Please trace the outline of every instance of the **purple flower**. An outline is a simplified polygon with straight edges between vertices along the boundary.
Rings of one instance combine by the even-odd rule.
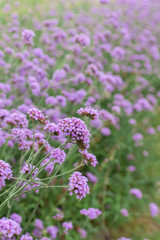
[[[75,35],[73,38],[73,42],[78,43],[82,46],[89,46],[91,41],[90,42],[90,38],[86,35],[82,33],[83,34]]]
[[[32,164],[29,164],[25,163],[20,172],[21,173],[26,174],[30,174],[32,172],[32,174],[33,177],[38,174],[39,170],[38,168],[35,168],[34,164],[32,167]],[[33,169],[34,169],[33,173],[32,171]]]
[[[82,176],[83,175],[79,172],[74,172],[69,179],[69,188],[68,190],[70,191],[70,195],[76,194],[76,198],[80,200],[85,197],[86,197],[86,194],[89,194],[90,189],[89,188],[88,183],[87,185],[88,179],[86,177]]]
[[[95,183],[97,183],[98,179],[95,175],[89,172],[87,172],[86,175],[90,182]]]
[[[44,128],[46,130],[48,130],[48,132],[53,134],[54,135],[58,136],[60,133],[59,127],[54,123],[47,123]]]
[[[94,120],[99,118],[98,113],[99,112],[90,106],[89,106],[85,108],[80,108],[77,112],[79,115],[86,116],[92,119],[93,120]]]
[[[49,228],[48,226],[46,230],[51,236],[51,237],[53,240],[57,238],[58,228],[57,226],[49,226]]]
[[[100,0],[101,5],[102,4],[106,4],[109,3],[109,0]]]
[[[129,122],[131,125],[135,125],[136,124],[136,120],[132,118],[133,119],[129,119]]]
[[[63,222],[62,225],[65,229],[64,232],[66,234],[68,234],[68,230],[72,230],[73,229],[73,225],[71,221],[69,222]]]
[[[148,151],[145,150],[142,152],[144,156],[148,156],[149,155]]]
[[[62,164],[64,161],[66,157],[66,153],[64,152],[65,151],[59,148],[55,148],[57,149],[54,149],[51,153],[49,157],[50,159],[53,158],[54,159],[54,163],[57,163]]]
[[[38,219],[35,219],[35,221],[34,226],[40,230],[43,230],[44,228],[42,220]]]
[[[81,228],[79,228],[78,231],[80,234],[81,238],[85,239],[87,236],[87,231]]]
[[[104,127],[100,129],[102,130],[101,131],[102,135],[106,136],[110,136],[111,135],[111,131],[108,127]]]
[[[44,115],[39,109],[35,108],[29,108],[27,112],[29,116],[32,121],[38,121],[43,124],[47,124],[48,123],[47,116]]]
[[[85,124],[82,120],[78,118],[73,117],[71,118],[65,118],[59,121],[58,126],[61,131],[67,136],[69,136],[74,140],[75,140],[78,145],[82,150],[86,148],[89,148],[90,136],[90,134]]]
[[[51,218],[58,220],[62,220],[64,216],[62,214],[58,213],[56,215]]]
[[[155,129],[152,127],[150,127],[147,129],[148,133],[152,135],[153,134],[155,134]]]
[[[135,158],[133,154],[128,154],[127,157],[128,160],[134,160],[134,158]]]
[[[121,214],[126,217],[130,216],[129,215],[128,210],[124,208],[120,210]]]
[[[20,223],[18,223],[13,220],[12,220],[4,217],[0,219],[0,233],[2,237],[7,237],[8,239],[12,239],[13,237],[18,236],[21,232],[22,230],[19,224]]]
[[[95,167],[98,163],[98,162],[95,155],[94,155],[90,153],[89,154],[87,150],[83,150],[85,151],[81,151],[82,155],[84,159],[84,163],[85,163],[91,166]]]
[[[32,44],[33,36],[34,38],[35,34],[32,30],[29,30],[27,29],[22,32],[22,37],[25,44]]]
[[[136,171],[136,167],[132,165],[130,166],[126,169],[130,172],[135,172]]]
[[[58,69],[54,72],[53,76],[53,80],[54,78],[55,82],[59,82],[60,80],[65,78],[66,76],[66,71],[63,69]]]
[[[33,238],[29,233],[25,233],[27,234],[21,236],[20,240],[33,240]]]
[[[15,221],[20,224],[22,222],[22,218],[19,214],[15,213],[13,213],[10,215],[10,219],[14,220]]]
[[[156,217],[159,213],[159,206],[158,208],[157,204],[153,203],[151,203],[149,204],[151,217]]]
[[[92,208],[87,209],[89,210],[85,209],[81,209],[80,212],[82,215],[88,216],[91,220],[96,219],[99,215],[103,214],[101,213],[103,212],[98,209]]]
[[[5,187],[5,181],[6,179],[10,180],[12,176],[12,172],[10,164],[5,162],[2,160],[0,160],[0,190],[4,185]]]
[[[122,237],[118,239],[116,240],[131,240],[131,239],[124,237]]]
[[[131,195],[134,195],[137,199],[141,199],[143,196],[143,195],[140,189],[134,188],[133,189],[129,189],[131,190],[129,191]]]
[[[139,133],[137,133],[132,136],[134,137],[132,137],[135,142],[139,141],[143,139],[143,135]]]
[[[26,119],[26,115],[25,115],[22,113],[18,111],[17,111],[13,113],[12,113],[3,120],[8,124],[12,126],[16,126],[19,127],[24,128],[28,127],[28,120]]]
[[[112,52],[112,56],[114,59],[119,61],[124,59],[125,55],[125,50],[121,47],[118,46],[114,48]]]
[[[87,74],[90,76],[97,76],[98,72],[98,69],[96,65],[94,64],[90,64],[87,66],[86,73]]]

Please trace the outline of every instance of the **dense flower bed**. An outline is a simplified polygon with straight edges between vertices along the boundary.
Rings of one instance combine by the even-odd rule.
[[[154,160],[155,154],[153,145],[158,142],[160,126],[156,116],[159,112],[160,84],[160,70],[159,65],[160,57],[159,46],[160,30],[159,26],[160,14],[160,7],[159,0],[136,1],[128,0],[119,0],[115,3],[110,0],[101,0],[97,2],[82,2],[62,1],[45,3],[44,9],[42,2],[32,3],[24,10],[25,3],[14,1],[4,5],[1,10],[3,21],[0,22],[1,37],[0,44],[0,179],[0,240],[20,240],[85,239],[98,239],[99,233],[111,238],[109,230],[110,226],[118,227],[119,224],[124,223],[140,209],[147,206],[148,212],[153,218],[159,214],[159,207],[152,199],[156,190],[155,184],[157,180],[149,175],[149,162]],[[138,240],[133,232],[133,236],[119,236],[119,240]]]

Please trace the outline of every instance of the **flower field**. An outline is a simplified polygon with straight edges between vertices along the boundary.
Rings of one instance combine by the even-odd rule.
[[[160,212],[159,208],[160,178],[160,104],[160,0],[98,0],[92,1],[76,0],[18,0],[0,0],[0,28],[1,32],[0,43],[0,240],[78,240],[82,239],[93,240],[160,240]]]

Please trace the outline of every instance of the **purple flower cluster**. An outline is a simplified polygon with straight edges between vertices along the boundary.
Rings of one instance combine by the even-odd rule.
[[[61,133],[60,132],[59,127],[54,123],[47,123],[44,128],[46,130],[50,133],[57,136]]]
[[[26,115],[18,111],[13,113],[12,113],[9,115],[5,117],[4,121],[8,124],[12,126],[16,126],[21,128],[25,128],[28,127],[28,120],[26,119]]]
[[[22,222],[22,218],[19,214],[15,213],[13,213],[10,215],[10,219],[11,219],[20,224]]]
[[[27,234],[21,236],[20,240],[33,240],[33,238],[29,233],[25,233]]]
[[[86,116],[92,119],[93,120],[98,119],[99,115],[98,117],[98,111],[93,108],[89,106],[89,107],[84,108],[80,108],[77,112],[78,114],[82,116]]]
[[[151,217],[156,217],[159,213],[160,211],[158,206],[156,205],[158,204],[152,203],[149,204]]]
[[[91,219],[91,220],[95,219],[100,215],[102,214],[102,211],[98,209],[92,208],[87,209],[89,210],[85,209],[81,209],[80,212],[82,215],[89,216],[87,217]]]
[[[70,195],[76,194],[76,198],[80,200],[85,197],[86,197],[86,194],[89,194],[90,189],[89,188],[88,183],[87,185],[88,179],[86,177],[82,176],[82,173],[78,172],[74,172],[69,179],[69,189],[68,189],[70,193]]]
[[[35,34],[32,30],[27,29],[22,32],[22,37],[25,44],[32,44],[33,36],[34,38]]]
[[[50,226],[48,227],[47,227],[46,231],[48,232],[53,240],[57,238],[58,228],[59,227],[54,226]]]
[[[73,42],[78,43],[82,46],[89,46],[90,44],[90,38],[86,35],[82,33],[83,34],[75,35],[74,39],[73,37]]]
[[[128,217],[129,215],[129,213],[127,209],[125,208],[124,208],[120,210],[121,214],[125,217]]]
[[[39,109],[35,108],[29,108],[27,112],[29,116],[32,121],[38,121],[43,124],[44,124],[44,125],[48,123],[47,116],[44,115]]]
[[[51,153],[49,157],[51,160],[53,158],[54,159],[53,162],[56,163],[62,164],[65,160],[66,156],[66,153],[64,152],[65,151],[59,148],[55,148],[57,149],[54,149]]]
[[[33,177],[37,175],[39,171],[40,170],[33,165],[32,167],[32,164],[29,164],[25,163],[20,172],[20,173],[25,174],[30,174],[32,171],[32,175]]]
[[[89,154],[87,150],[83,150],[85,151],[81,151],[82,155],[84,159],[84,163],[86,163],[86,164],[91,166],[96,167],[96,166],[98,163],[96,156],[90,153]]]
[[[135,196],[137,199],[141,199],[143,196],[143,195],[140,189],[135,188],[131,188],[133,189],[129,189],[131,190],[129,191],[131,195]]]
[[[64,132],[65,135],[71,137],[78,145],[80,149],[82,149],[89,148],[90,136],[90,134],[85,124],[82,120],[78,118],[73,117],[71,118],[65,118],[59,121],[58,126],[61,131]]]
[[[85,229],[79,228],[78,231],[79,232],[82,239],[85,239],[87,237],[87,233]]]
[[[68,231],[73,229],[73,225],[71,221],[69,222],[63,222],[62,225],[65,229],[64,232],[66,234],[68,234]]]
[[[10,164],[5,162],[2,160],[0,160],[0,190],[4,185],[5,187],[5,180],[8,179],[8,180],[11,179],[12,175],[12,172]]]
[[[62,214],[58,213],[56,215],[51,218],[58,220],[62,220],[64,216]]]
[[[116,240],[132,240],[130,238],[122,237],[120,238]]]
[[[13,220],[12,220],[4,217],[0,219],[0,236],[3,237],[2,240],[5,240],[7,236],[8,239],[11,239],[17,236],[21,233],[22,229],[19,224],[20,223],[18,223]]]

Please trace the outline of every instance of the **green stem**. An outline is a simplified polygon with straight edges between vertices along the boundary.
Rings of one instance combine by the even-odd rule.
[[[78,166],[70,170],[55,176],[56,178],[67,174],[76,170],[81,167],[85,165],[84,163],[82,164],[81,164]],[[41,179],[42,180],[47,180],[51,178],[52,177],[50,177]]]

